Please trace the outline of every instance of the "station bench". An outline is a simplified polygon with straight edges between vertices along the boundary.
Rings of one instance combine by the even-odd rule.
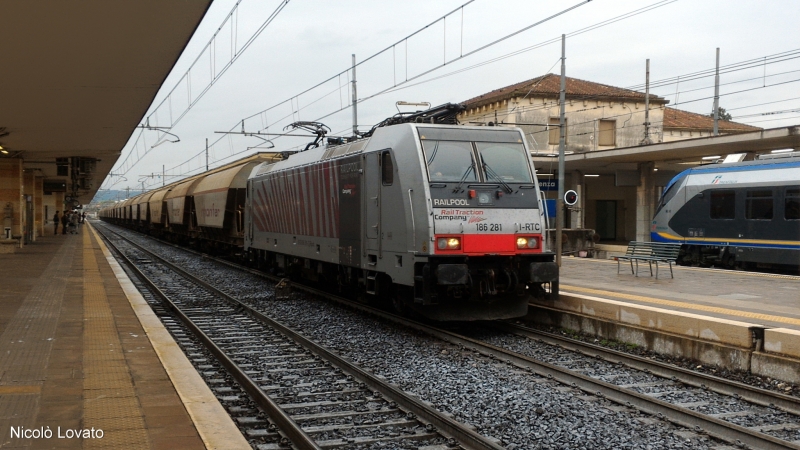
[[[677,243],[645,242],[635,241],[631,241],[628,245],[625,255],[616,255],[612,257],[618,262],[618,274],[620,273],[620,261],[630,261],[632,274],[638,277],[638,261],[645,261],[649,263],[651,277],[653,275],[653,263],[656,267],[655,275],[658,280],[658,262],[668,263],[670,270],[671,277],[674,278],[672,264],[675,263],[680,252],[681,244]]]

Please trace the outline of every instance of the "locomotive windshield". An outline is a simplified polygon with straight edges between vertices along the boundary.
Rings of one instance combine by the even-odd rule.
[[[514,143],[480,142],[434,140],[424,140],[422,144],[431,182],[446,182],[477,181],[481,180],[505,183],[532,183],[532,178],[528,162],[523,145]],[[475,164],[477,155],[481,164]]]
[[[470,142],[452,141],[435,141],[423,141],[423,148],[431,182],[463,181],[477,181],[477,175],[474,169],[476,167],[473,159],[472,146]]]
[[[498,175],[504,182],[525,183],[532,183],[528,160],[523,145],[519,144],[503,143],[487,143],[479,142],[476,144],[484,169],[488,167]]]

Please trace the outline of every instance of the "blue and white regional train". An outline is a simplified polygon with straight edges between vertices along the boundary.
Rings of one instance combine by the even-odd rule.
[[[325,133],[305,150],[280,161],[254,162],[195,177],[137,197],[101,212],[101,218],[178,241],[245,256],[253,265],[371,299],[390,299],[397,309],[413,311],[436,320],[470,320],[520,317],[526,314],[530,295],[544,295],[547,285],[557,293],[558,270],[553,253],[545,250],[545,218],[533,163],[521,130],[497,127],[466,127],[437,123],[436,114],[452,122],[461,106],[445,105],[407,117],[388,119],[360,139],[345,142],[339,138],[317,147]]]
[[[712,265],[724,267],[782,267],[797,270],[800,266],[800,154],[794,153],[784,157],[729,164],[716,164],[689,169],[677,175],[666,187],[658,205],[651,227],[651,240],[658,242],[674,242],[683,244],[679,264]]]

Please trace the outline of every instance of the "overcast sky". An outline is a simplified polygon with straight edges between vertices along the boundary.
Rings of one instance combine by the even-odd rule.
[[[523,0],[475,0],[459,10],[466,0],[344,1],[292,0],[171,130],[181,141],[155,146],[112,189],[140,189],[142,179],[148,187],[160,186],[162,180],[141,178],[142,174],[161,173],[164,164],[168,175],[196,173],[205,167],[205,139],[213,144],[210,153],[211,168],[252,153],[260,142],[257,138],[214,133],[232,129],[240,131],[243,118],[246,132],[277,132],[294,120],[313,120],[346,108],[321,120],[336,133],[348,135],[353,124],[347,73],[299,97],[293,97],[349,68],[352,54],[360,61],[402,40],[400,44],[357,68],[358,96],[360,100],[395,86],[400,88],[369,99],[358,105],[358,124],[362,131],[396,112],[396,101],[429,102],[433,105],[460,101],[549,72],[559,73],[560,35],[566,33],[567,76],[622,87],[637,87],[645,82],[645,59],[651,59],[651,83],[714,68],[716,47],[721,47],[721,66],[767,57],[768,64],[722,74],[720,104],[740,122],[767,128],[800,124],[800,33],[797,28],[800,0],[685,0],[649,1],[607,0],[551,2]],[[186,102],[186,82],[180,80],[200,54],[191,76],[193,97],[208,83],[213,66],[218,72],[230,58],[230,47],[240,48],[282,3],[276,0],[243,0],[233,21],[228,22],[217,37],[212,67],[208,52],[200,53],[236,3],[232,0],[215,0],[148,112],[152,114],[177,84],[178,89],[151,120],[151,125],[169,125],[168,109],[171,103],[173,122]],[[714,80],[712,76],[653,88],[652,92],[685,110],[706,114],[712,110],[712,97]],[[135,145],[140,155],[157,141],[156,131],[149,131],[137,141],[138,129],[123,151],[118,167]],[[576,5],[582,5],[506,40],[460,59],[460,56]],[[569,34],[651,5],[649,10],[574,36]],[[308,138],[274,138],[276,150],[291,149],[306,143]],[[454,13],[404,42],[407,36],[456,9]],[[403,84],[406,79],[432,69],[436,70]],[[496,58],[516,52],[520,53],[490,63]],[[780,59],[769,56],[795,51]]]

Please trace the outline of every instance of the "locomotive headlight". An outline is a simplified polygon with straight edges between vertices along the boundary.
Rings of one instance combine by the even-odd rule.
[[[517,248],[522,249],[533,249],[538,248],[538,239],[535,237],[518,237],[516,241],[517,245]]]
[[[453,250],[460,249],[460,239],[458,238],[448,238],[447,241],[447,247],[449,250]]]
[[[451,237],[449,238],[438,238],[437,245],[438,249],[443,250],[456,250],[460,249],[461,245],[460,238]]]

